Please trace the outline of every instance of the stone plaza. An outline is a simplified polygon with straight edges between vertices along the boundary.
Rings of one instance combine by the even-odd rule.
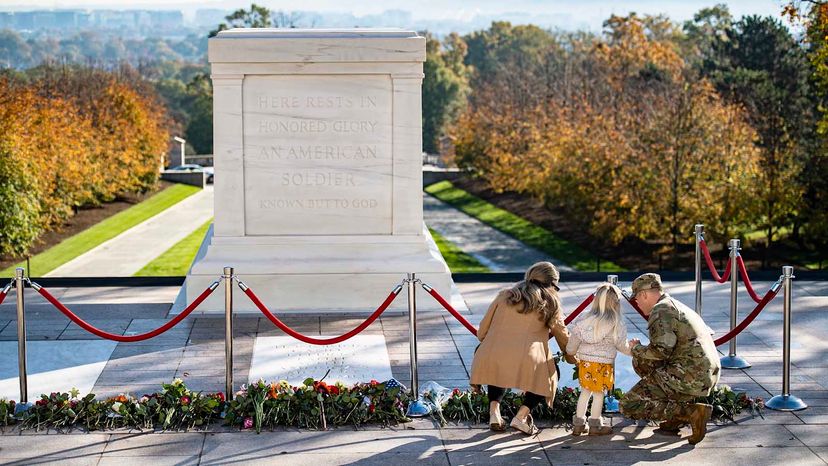
[[[492,433],[485,424],[452,424],[442,429],[430,416],[393,427],[340,428],[323,431],[284,429],[258,434],[214,425],[205,431],[155,433],[119,431],[63,434],[6,429],[0,437],[0,463],[7,464],[225,464],[239,462],[299,464],[322,461],[331,464],[406,462],[423,461],[429,464],[626,464],[646,462],[721,464],[824,464],[828,457],[828,437],[823,433],[828,419],[828,346],[822,334],[827,325],[828,283],[794,281],[794,299],[791,391],[808,403],[808,409],[790,414],[766,410],[759,417],[743,412],[735,422],[709,426],[708,438],[693,448],[685,440],[654,433],[653,426],[632,423],[617,415],[611,419],[617,431],[609,438],[572,437],[567,425],[543,425],[539,436],[532,438],[513,433]],[[224,323],[222,317],[190,317],[167,333],[146,342],[117,344],[99,341],[63,317],[33,292],[27,292],[27,321],[29,346],[40,344],[52,349],[52,358],[29,361],[30,386],[41,372],[43,385],[30,387],[30,391],[59,389],[59,372],[72,373],[72,360],[63,358],[59,345],[80,342],[88,353],[98,353],[100,369],[87,371],[88,385],[100,396],[157,391],[160,384],[179,376],[193,389],[218,391],[224,388]],[[177,287],[55,289],[51,291],[81,317],[112,333],[128,334],[154,328],[166,321]],[[447,312],[429,311],[418,313],[419,383],[432,380],[450,388],[468,388],[468,374],[477,340]],[[738,353],[753,365],[747,370],[725,370],[721,382],[766,400],[782,390],[782,308],[780,296],[738,338]],[[390,373],[404,384],[410,384],[407,315],[389,312],[362,334],[384,338]],[[239,315],[235,327],[234,379],[237,387],[250,379],[257,341],[283,334],[265,319],[252,315]],[[365,319],[361,314],[280,315],[289,326],[308,335],[337,335],[349,330]],[[728,330],[729,287],[706,282],[704,318],[719,335]],[[508,283],[462,283],[458,285],[471,310],[468,319],[476,325],[495,293]],[[598,283],[567,282],[563,273],[562,304],[568,314]],[[16,347],[15,305],[8,301],[0,306],[0,343]],[[12,391],[1,395],[16,398],[16,352],[2,351],[3,385]],[[693,282],[666,282],[667,290],[688,304],[693,302]],[[631,335],[647,340],[644,322],[630,307],[624,310]],[[753,308],[745,298],[740,305],[740,317]],[[562,368],[562,383],[573,385],[568,369]],[[298,354],[309,347],[296,341]],[[756,283],[757,289],[766,289],[770,283]],[[351,363],[358,371],[359,358]],[[112,348],[95,349],[110,343]]]

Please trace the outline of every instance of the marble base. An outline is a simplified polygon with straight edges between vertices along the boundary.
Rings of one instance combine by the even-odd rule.
[[[372,313],[391,290],[405,278],[408,272],[415,272],[418,278],[435,288],[460,311],[468,310],[453,282],[448,267],[426,228],[421,235],[397,236],[366,235],[358,236],[213,237],[211,228],[205,239],[171,312],[177,314],[221,274],[224,266],[233,266],[236,273],[273,312],[306,313],[331,312]],[[224,292],[221,286],[197,309],[196,314],[224,314]],[[234,313],[258,313],[257,307],[235,286],[234,291]],[[417,310],[442,310],[435,300],[417,285]],[[407,298],[405,289],[389,308],[390,312],[408,311]]]

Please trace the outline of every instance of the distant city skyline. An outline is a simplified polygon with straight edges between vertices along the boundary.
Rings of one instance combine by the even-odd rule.
[[[247,8],[254,3],[276,10],[319,13],[327,17],[338,12],[359,19],[367,16],[370,23],[381,22],[390,14],[391,26],[436,30],[464,32],[486,26],[493,20],[506,20],[518,24],[534,23],[541,26],[568,30],[585,29],[600,32],[604,20],[612,14],[624,15],[634,12],[641,14],[664,14],[675,21],[682,22],[691,18],[699,9],[724,2],[735,17],[752,14],[780,17],[782,1],[776,0],[742,0],[722,2],[712,1],[641,0],[622,2],[607,0],[566,0],[558,1],[536,0],[514,0],[507,2],[496,0],[478,0],[473,2],[457,0],[423,0],[413,3],[409,0],[387,0],[382,2],[359,0],[346,3],[333,0],[306,0],[300,3],[278,0],[260,0],[253,2],[246,0],[147,0],[108,2],[97,0],[30,0],[24,3],[17,0],[0,0],[0,11],[23,11],[37,9],[181,10],[185,24],[196,24],[196,10],[223,10],[230,11],[240,8]],[[204,11],[199,16],[204,17]]]

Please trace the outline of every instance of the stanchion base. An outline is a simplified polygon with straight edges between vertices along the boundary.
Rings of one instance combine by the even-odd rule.
[[[423,402],[418,399],[410,403],[407,410],[406,416],[411,417],[423,417],[428,415],[431,411],[429,407]]]
[[[797,397],[793,395],[775,395],[765,403],[765,407],[778,411],[799,411],[807,408],[807,404]]]
[[[29,409],[32,405],[33,404],[28,402],[22,403],[23,402],[15,404],[15,408],[14,417],[18,417]]]
[[[604,401],[604,413],[610,414],[614,414],[619,413],[619,401],[615,397],[611,395],[606,395]]]
[[[721,367],[724,369],[745,369],[751,367],[751,364],[743,358],[739,356],[725,356],[720,359]]]

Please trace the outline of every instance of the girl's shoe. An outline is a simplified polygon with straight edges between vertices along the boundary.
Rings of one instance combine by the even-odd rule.
[[[531,414],[528,414],[525,421],[521,420],[516,417],[513,418],[510,423],[510,426],[528,435],[535,435],[540,431],[534,424]]]
[[[608,435],[613,433],[611,426],[604,425],[604,418],[600,417],[596,419],[592,418],[588,419],[589,427],[589,435]]]
[[[583,434],[587,434],[589,430],[586,424],[586,417],[580,417],[580,418],[573,414],[573,427],[572,436],[579,436]]]
[[[503,431],[507,428],[505,422],[501,416],[500,412],[490,412],[490,426],[491,430],[496,431]]]

